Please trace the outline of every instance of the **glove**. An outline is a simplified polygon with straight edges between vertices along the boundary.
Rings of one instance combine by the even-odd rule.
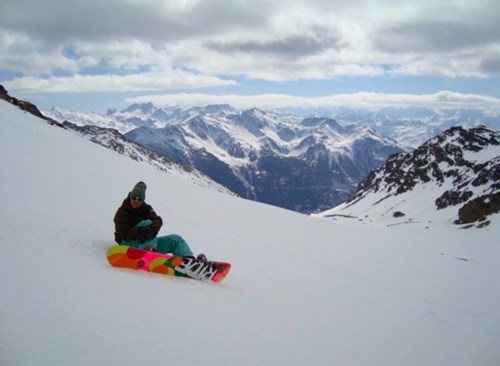
[[[154,237],[156,233],[155,232],[151,227],[140,227],[138,228],[137,229],[137,242],[138,240],[141,244]]]

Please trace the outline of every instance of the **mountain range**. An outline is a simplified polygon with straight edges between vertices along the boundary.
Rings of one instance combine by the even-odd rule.
[[[75,114],[59,109],[44,111],[46,115],[60,121],[66,120],[81,125],[92,123],[101,127],[111,127],[123,133],[126,139],[162,155],[175,162],[193,167],[242,197],[305,213],[324,210],[344,201],[354,192],[358,182],[372,170],[379,167],[391,154],[403,151],[398,143],[368,127],[359,125],[341,125],[331,118],[325,117],[304,118],[266,112],[256,108],[240,111],[228,105],[213,105],[185,110],[178,108],[158,108],[150,103],[132,105],[123,111],[109,110],[106,115],[100,116],[93,114]]]
[[[409,152],[404,152],[396,142],[374,131],[377,126],[392,125],[372,118],[372,127],[342,124],[329,117],[304,118],[274,114],[256,109],[238,111],[227,105],[216,105],[185,110],[178,108],[159,109],[150,103],[133,105],[122,111],[109,110],[105,116],[94,114],[74,112],[53,108],[50,113],[42,113],[31,103],[10,97],[3,88],[2,98],[44,119],[48,122],[73,131],[99,144],[164,171],[178,171],[186,179],[222,192],[234,194],[302,212],[326,210],[318,216],[334,218],[343,217],[359,217],[361,211],[368,219],[370,210],[382,216],[392,212],[391,218],[403,218],[408,221],[423,219],[410,208],[404,208],[424,196],[439,212],[453,212],[447,216],[450,221],[465,223],[484,220],[487,215],[498,210],[500,178],[498,132],[485,126],[467,127],[457,126],[446,130]],[[439,122],[435,117],[433,123],[414,122],[400,125],[401,129],[411,133],[410,126],[417,126],[417,131],[422,131],[422,125],[439,130],[450,124],[451,113],[440,113],[448,116]],[[463,115],[473,126],[481,116],[486,123],[495,125],[497,119],[472,112],[455,111],[455,118]],[[428,112],[423,109],[406,110],[406,118],[421,116]],[[78,123],[58,122],[63,116]],[[348,201],[332,210],[328,209],[350,197]],[[339,118],[346,118],[347,109],[343,109],[343,115]],[[383,206],[385,211],[381,214],[379,208]],[[360,181],[356,191],[353,187]]]
[[[496,130],[500,130],[500,113],[493,110],[463,109],[442,109],[438,110],[424,107],[398,108],[392,107],[387,107],[373,111],[364,109],[342,108],[337,108],[328,114],[342,124],[348,123],[368,126],[380,133],[390,137],[395,140],[408,151],[412,150],[451,127],[457,126],[470,127],[481,125],[489,127]]]
[[[284,110],[274,113],[279,118],[290,117],[295,119],[313,116],[319,116],[333,119],[342,126],[355,125],[366,125],[381,134],[397,141],[405,150],[410,151],[449,128],[455,126],[465,126],[469,127],[481,125],[500,130],[500,113],[493,110],[463,109],[442,109],[438,110],[424,107],[410,107],[404,108],[388,107],[372,110],[362,108],[341,107],[319,108],[303,111],[295,109]],[[140,126],[159,127],[164,127],[169,120],[176,119],[183,114],[190,114],[178,107],[158,108],[151,103],[134,104],[121,111],[109,108],[106,114],[101,114],[90,112],[78,112],[56,107],[46,110],[42,110],[43,114],[61,122],[67,120],[79,125],[96,125],[118,129],[121,133],[125,133]],[[195,107],[191,111],[198,111],[203,108]]]
[[[10,96],[3,86],[0,84],[0,99],[16,106],[26,112],[38,117],[46,123],[65,129],[104,147],[112,150],[128,157],[134,160],[150,166],[156,169],[176,175],[180,178],[200,186],[231,195],[235,195],[230,190],[214,181],[207,176],[190,166],[180,164],[172,161],[162,155],[149,150],[128,140],[117,130],[113,128],[101,127],[93,123],[86,124],[79,120],[79,125],[66,121],[61,123],[41,112],[35,104],[25,100],[20,100],[14,97]],[[92,119],[93,122],[99,119]]]
[[[474,110],[434,110],[427,108],[384,108],[376,111],[348,108],[339,108],[324,112],[324,117],[303,117],[281,113],[265,112],[256,108],[240,111],[228,105],[214,105],[184,110],[178,107],[158,108],[151,103],[129,105],[125,110],[108,109],[105,115],[67,111],[59,108],[43,111],[48,116],[59,121],[71,121],[81,126],[88,124],[117,129],[125,138],[162,155],[175,162],[193,167],[240,196],[305,213],[319,212],[330,208],[344,201],[354,194],[358,183],[373,170],[379,168],[391,154],[412,150],[453,126],[466,126],[485,125],[496,129],[500,128],[500,118],[498,114]]]
[[[280,113],[265,112],[256,108],[240,111],[228,105],[212,105],[204,107],[196,107],[185,110],[177,107],[158,108],[151,103],[132,104],[124,110],[109,109],[105,115],[73,112],[56,108],[43,113],[59,121],[69,120],[81,126],[89,124],[117,129],[125,138],[180,164],[191,166],[242,197],[305,213],[317,212],[328,209],[348,199],[356,190],[357,184],[371,171],[380,167],[391,154],[412,150],[452,126],[474,126],[479,124],[500,128],[500,115],[474,110],[444,110],[438,111],[426,108],[385,108],[375,111],[347,108],[337,108],[323,117],[302,117]]]

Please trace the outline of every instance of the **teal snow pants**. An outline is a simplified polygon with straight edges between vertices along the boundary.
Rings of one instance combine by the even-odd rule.
[[[149,248],[153,247],[157,252],[162,253],[170,253],[175,256],[194,256],[189,246],[184,239],[180,236],[175,234],[165,236],[157,237],[150,239],[143,243],[138,242],[137,240],[129,241],[122,241],[122,245],[132,246],[140,249]],[[144,227],[148,226],[152,224],[152,220],[143,220],[136,225],[136,227]]]

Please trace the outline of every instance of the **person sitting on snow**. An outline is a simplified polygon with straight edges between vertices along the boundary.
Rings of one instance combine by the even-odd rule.
[[[181,236],[173,234],[159,237],[157,235],[163,223],[162,218],[158,216],[152,207],[145,202],[147,185],[141,181],[136,184],[118,209],[114,217],[115,229],[115,241],[119,244],[134,247],[145,250],[151,250],[163,253],[170,253],[175,256],[194,257],[192,252],[189,246]],[[207,260],[204,254],[200,254],[196,259],[202,261]]]

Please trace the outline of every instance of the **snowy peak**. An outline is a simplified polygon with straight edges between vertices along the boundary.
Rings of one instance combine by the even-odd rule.
[[[465,126],[470,127],[484,125],[493,129],[500,129],[500,116],[498,113],[475,110],[474,109],[466,110],[449,109],[435,110],[429,108],[413,107],[408,108],[383,108],[376,111],[370,111],[361,109],[343,108],[338,108],[329,114],[343,125],[352,124],[369,126],[381,133],[392,138],[409,150],[417,147],[451,127],[456,126]]]
[[[463,158],[463,153],[467,151],[474,152],[478,152],[487,148],[491,145],[494,146],[499,146],[498,132],[487,128],[484,125],[467,129],[460,127],[452,127],[440,135],[423,145],[426,146],[433,146],[431,145],[443,146],[446,148],[450,148],[450,154],[458,158]]]
[[[397,143],[364,126],[344,128],[331,118],[310,118],[304,119],[268,113],[256,108],[240,111],[224,105],[192,108],[178,115],[161,128],[143,126],[127,133],[126,138],[172,159],[193,166],[241,196],[301,212],[308,213],[329,207],[344,200],[353,193],[358,182],[370,171],[378,167],[393,153],[401,151]]]
[[[454,185],[459,185],[471,177],[481,173],[485,173],[485,167],[500,158],[500,151],[498,147],[500,134],[496,131],[491,130],[484,127],[476,127],[468,129],[460,127],[453,127],[422,145],[411,153],[405,153],[392,156],[382,168],[372,174],[359,184],[359,188],[365,192],[370,190],[379,191],[384,190],[390,193],[400,194],[411,190],[418,184],[433,182],[440,186],[452,177]],[[439,205],[443,208],[447,206]]]
[[[81,127],[86,126],[95,126],[105,128],[111,128],[115,129],[121,133],[124,133],[136,127],[133,124],[116,120],[114,117],[108,114],[102,115],[92,112],[76,112],[57,107],[54,107],[49,110],[44,110],[43,113],[51,118],[60,122],[60,123],[69,122]]]
[[[315,127],[317,128],[323,126],[327,126],[333,130],[338,132],[341,133],[345,133],[345,129],[340,125],[339,125],[335,119],[330,118],[326,118],[310,117],[311,118],[306,118],[302,120],[301,125],[309,127]]]
[[[424,206],[445,212],[450,220],[454,219],[458,223],[467,223],[485,220],[487,216],[500,210],[500,132],[482,126],[468,128],[453,127],[425,143],[412,152],[398,154],[389,158],[384,166],[368,175],[358,186],[358,190],[351,200],[321,215],[328,216],[350,212],[359,215],[364,210],[373,214],[382,216],[391,212],[396,216],[414,216],[415,208],[420,209]]]
[[[198,114],[209,115],[225,115],[233,113],[237,112],[236,111],[233,107],[227,104],[216,104],[214,105],[209,105],[205,107],[193,107],[188,110],[188,114],[190,112]]]
[[[154,103],[137,103],[131,105],[121,112],[126,113],[138,113],[142,115],[145,115],[153,113],[156,109],[156,107],[152,104]]]
[[[304,118],[266,112],[257,108],[238,110],[226,104],[195,107],[185,110],[176,107],[158,108],[151,103],[132,105],[122,111],[110,110],[103,117],[88,113],[86,117],[75,112],[73,118],[69,112],[55,109],[45,112],[54,118],[63,121],[69,121],[79,126],[92,125],[108,128],[115,128],[129,140],[161,155],[172,161],[191,166],[243,197],[306,213],[325,209],[341,202],[354,192],[357,184],[368,172],[380,166],[390,154],[402,151],[398,143],[368,127],[354,125],[342,126],[335,119],[327,117],[313,118]]]

